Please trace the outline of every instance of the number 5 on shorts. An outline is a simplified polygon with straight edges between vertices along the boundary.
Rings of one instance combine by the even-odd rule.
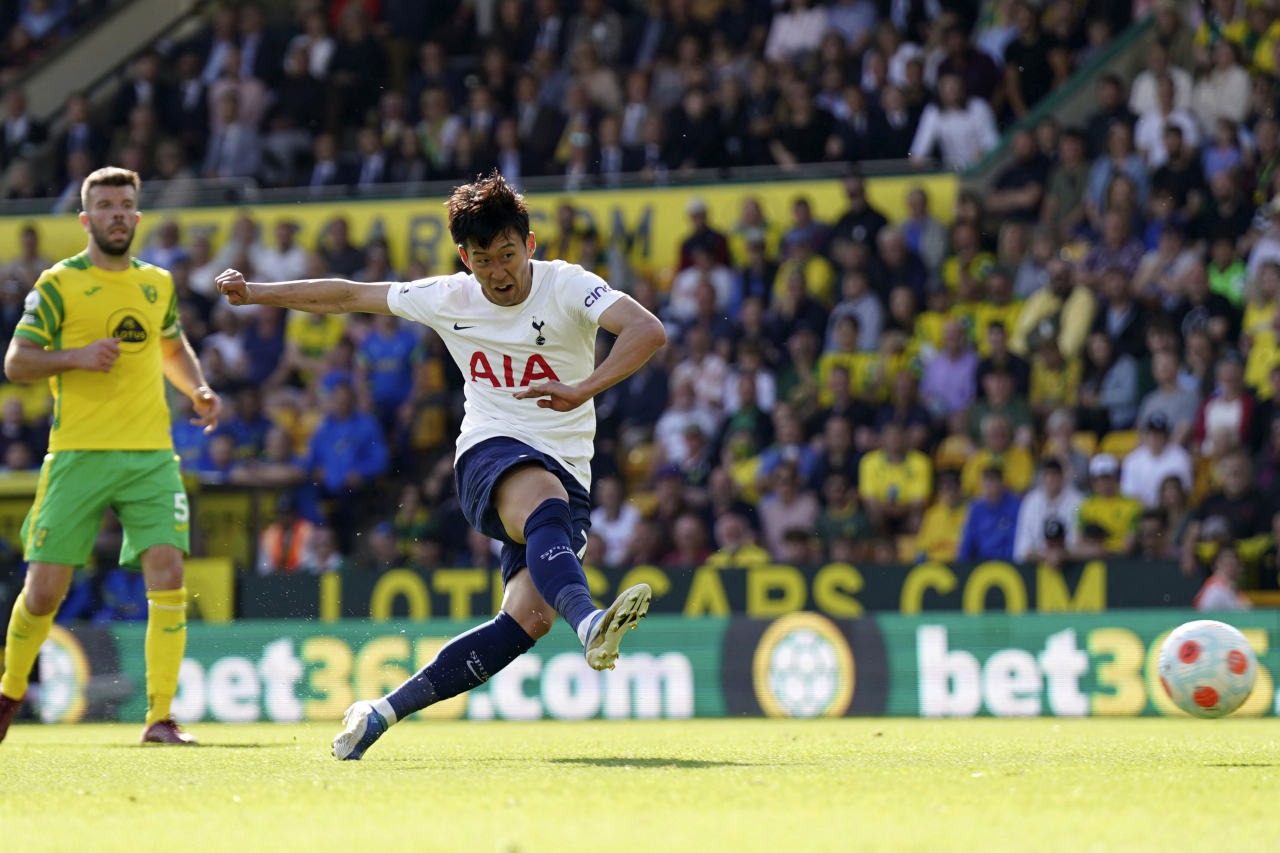
[[[176,521],[185,522],[189,520],[189,511],[188,498],[185,493],[175,493],[174,498],[175,510],[174,517]]]

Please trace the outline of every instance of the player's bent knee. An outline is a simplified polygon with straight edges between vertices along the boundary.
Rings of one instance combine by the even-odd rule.
[[[533,585],[531,578],[526,569],[519,569],[508,581],[501,609],[514,619],[532,639],[537,640],[549,633],[557,615],[553,607],[544,600]]]
[[[32,562],[29,566],[24,588],[23,602],[28,613],[33,616],[43,616],[56,612],[68,589],[74,571],[72,566],[49,563]]]
[[[177,547],[165,544],[152,546],[142,553],[141,558],[142,570],[149,590],[171,590],[180,589],[184,583],[183,552]]]

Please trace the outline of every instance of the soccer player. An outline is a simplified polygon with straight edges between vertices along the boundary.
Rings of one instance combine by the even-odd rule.
[[[5,735],[25,696],[30,672],[76,567],[84,565],[92,550],[104,509],[111,505],[125,531],[119,564],[143,571],[150,609],[145,644],[148,706],[142,743],[194,744],[169,717],[186,640],[183,556],[189,551],[189,507],[171,437],[164,379],[192,399],[198,425],[214,430],[222,401],[205,383],[200,366],[181,329],[173,280],[168,272],[130,257],[129,251],[140,216],[137,207],[141,180],[133,171],[110,167],[95,171],[82,182],[80,222],[89,237],[86,251],[45,270],[25,300],[25,309],[4,359],[5,375],[16,383],[49,379],[55,402],[54,419],[34,501],[21,530],[28,572],[8,625],[3,678],[0,682],[0,740]]]
[[[336,758],[356,760],[393,724],[418,710],[479,686],[547,634],[557,614],[563,616],[582,642],[588,663],[597,670],[613,667],[622,635],[645,616],[652,594],[647,584],[624,590],[606,611],[594,607],[581,565],[590,526],[590,464],[595,429],[593,397],[638,370],[667,340],[661,322],[637,303],[575,264],[531,260],[536,244],[522,198],[498,173],[456,189],[447,203],[450,234],[469,272],[400,284],[320,280],[267,284],[248,283],[232,269],[218,276],[217,285],[233,305],[266,304],[319,313],[355,312],[393,314],[431,326],[441,337],[466,378],[465,414],[456,446],[455,478],[464,513],[475,529],[502,542],[503,604],[497,618],[453,639],[425,667],[385,698],[353,703],[332,746]],[[594,344],[600,327],[618,336],[608,358],[595,367]]]

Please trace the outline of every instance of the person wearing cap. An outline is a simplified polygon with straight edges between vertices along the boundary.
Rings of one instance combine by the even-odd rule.
[[[959,560],[974,561],[995,560],[1012,561],[1020,499],[1005,487],[1003,473],[999,467],[989,466],[982,471],[982,493],[980,498],[971,502],[957,557]]]
[[[1113,556],[1129,554],[1135,542],[1137,521],[1142,512],[1142,505],[1138,500],[1119,494],[1119,482],[1120,466],[1115,456],[1108,453],[1099,453],[1092,458],[1089,465],[1089,472],[1093,491],[1080,505],[1077,517],[1077,526],[1082,535],[1089,526],[1094,525],[1106,531],[1105,548],[1107,554]]]
[[[983,418],[980,427],[982,446],[965,461],[962,471],[962,490],[967,497],[975,497],[980,494],[982,473],[989,467],[999,467],[1003,473],[1005,486],[1020,495],[1031,487],[1035,471],[1034,459],[1025,447],[1013,444],[1012,423],[1001,413],[992,413]]]
[[[679,270],[686,269],[694,264],[694,247],[702,247],[708,250],[716,265],[729,266],[730,261],[727,237],[709,226],[707,203],[702,198],[694,197],[689,200],[686,206],[686,212],[692,226],[692,232],[681,242],[679,265]]]
[[[961,491],[959,473],[954,469],[943,469],[937,476],[937,499],[924,513],[916,541],[917,558],[947,563],[956,560],[959,549],[961,536],[966,526],[970,504],[965,500]]]
[[[1154,412],[1143,424],[1142,443],[1123,459],[1120,490],[1123,495],[1139,500],[1145,509],[1158,507],[1161,485],[1168,476],[1176,476],[1181,482],[1186,492],[1191,493],[1194,477],[1192,457],[1184,448],[1170,441],[1170,424],[1163,412]]]
[[[1055,522],[1062,528],[1065,544],[1068,549],[1075,548],[1077,532],[1074,521],[1085,496],[1066,480],[1062,464],[1058,459],[1051,457],[1041,462],[1039,482],[1024,498],[1019,510],[1013,555],[1014,562],[1044,559],[1046,554],[1046,532],[1048,522]]]
[[[259,575],[296,573],[303,566],[316,526],[298,514],[296,501],[290,493],[282,493],[276,498],[274,520],[260,533],[256,569]]]

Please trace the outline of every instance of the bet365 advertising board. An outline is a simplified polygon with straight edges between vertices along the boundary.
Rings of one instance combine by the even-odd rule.
[[[1202,615],[1187,610],[1054,614],[905,616],[887,613],[844,621],[813,612],[792,613],[770,620],[652,615],[627,640],[616,670],[600,673],[588,668],[575,636],[562,625],[479,689],[420,712],[423,719],[522,720],[634,719],[745,716],[809,718],[847,716],[1120,716],[1178,714],[1161,689],[1154,670],[1158,649],[1170,629]],[[477,621],[251,621],[216,625],[192,623],[173,711],[179,722],[336,721],[353,700],[380,696],[430,660],[447,639],[473,626]],[[56,629],[41,654],[42,718],[47,722],[142,719],[144,711],[143,624],[104,627]],[[1274,715],[1279,702],[1272,674],[1280,664],[1280,612],[1219,615],[1245,633],[1260,662],[1258,684],[1240,715]]]

